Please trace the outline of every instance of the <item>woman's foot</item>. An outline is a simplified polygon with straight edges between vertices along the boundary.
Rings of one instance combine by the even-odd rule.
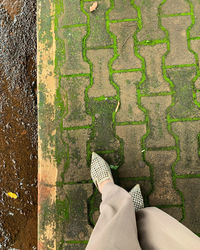
[[[94,183],[100,192],[102,193],[103,188],[106,183],[111,182],[115,183],[114,182],[112,175],[111,170],[108,164],[104,159],[94,152],[92,153],[91,170],[91,176]]]

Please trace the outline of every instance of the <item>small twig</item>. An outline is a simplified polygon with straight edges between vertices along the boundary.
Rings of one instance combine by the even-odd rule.
[[[124,42],[122,46],[122,49],[128,40],[132,35],[131,33]]]
[[[116,108],[115,111],[116,112],[117,112],[119,108],[120,104],[119,100]]]
[[[135,26],[135,23],[131,23],[133,24],[127,24],[128,27]]]

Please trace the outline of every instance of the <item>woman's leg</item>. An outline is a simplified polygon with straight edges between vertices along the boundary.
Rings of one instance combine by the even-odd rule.
[[[100,214],[99,218],[91,235],[90,239],[86,248],[86,250],[141,250],[138,240],[136,222],[135,217],[135,213],[133,205],[132,197],[127,191],[111,182],[106,183],[102,190],[102,201],[100,205]]]
[[[200,238],[187,228],[175,219],[166,213],[159,209],[155,207],[147,207],[136,212],[137,225],[139,241],[142,249],[145,250],[200,250]]]

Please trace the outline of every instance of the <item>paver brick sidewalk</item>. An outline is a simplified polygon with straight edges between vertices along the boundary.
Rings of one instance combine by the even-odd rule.
[[[45,246],[49,249],[84,249],[99,215],[100,194],[93,184],[90,175],[90,164],[91,154],[94,150],[112,165],[119,166],[113,173],[116,183],[129,191],[136,183],[140,182],[146,206],[156,206],[162,209],[180,221],[194,232],[200,236],[199,202],[200,198],[200,70],[199,66],[200,56],[200,2],[196,0],[146,0],[99,0],[97,9],[92,13],[88,10],[94,1],[87,0],[60,0],[50,1],[38,0],[38,83],[39,89],[38,98],[39,120],[39,196],[38,203],[39,220],[38,227],[39,249]]]

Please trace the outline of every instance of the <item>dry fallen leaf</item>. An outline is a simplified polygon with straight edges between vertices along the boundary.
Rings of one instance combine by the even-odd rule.
[[[90,12],[93,12],[95,9],[96,11],[96,9],[98,5],[97,1],[93,3],[91,7],[90,5]]]
[[[12,198],[16,199],[18,197],[15,193],[9,192],[6,194]]]

